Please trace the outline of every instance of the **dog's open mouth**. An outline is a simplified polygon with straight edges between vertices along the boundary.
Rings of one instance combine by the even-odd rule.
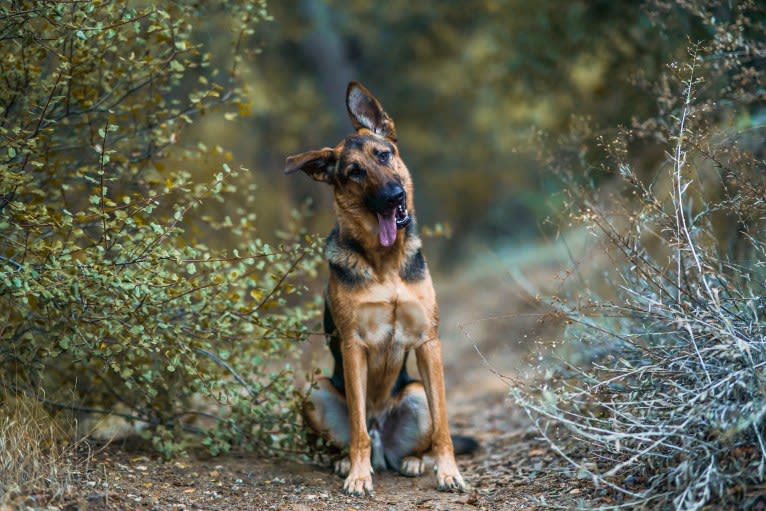
[[[386,247],[390,247],[395,243],[398,229],[404,228],[411,222],[411,218],[408,213],[406,206],[403,202],[388,212],[384,213],[377,213],[379,224],[379,235],[380,243]]]
[[[408,213],[408,212],[404,203],[401,203],[396,209],[395,217],[396,219],[396,225],[398,229],[404,228],[411,222],[411,218]]]

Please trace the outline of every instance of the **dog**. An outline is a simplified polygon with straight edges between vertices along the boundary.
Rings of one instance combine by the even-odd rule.
[[[325,295],[324,327],[335,363],[331,378],[321,378],[306,402],[303,412],[308,426],[332,444],[348,450],[348,456],[335,464],[335,471],[345,477],[344,493],[360,497],[373,493],[372,470],[390,468],[406,476],[418,476],[426,470],[423,455],[428,452],[433,461],[439,490],[465,490],[467,486],[455,462],[455,453],[470,452],[479,446],[474,439],[449,434],[440,339],[437,332],[439,315],[433,286],[416,228],[412,178],[400,155],[394,123],[371,92],[358,82],[350,82],[346,94],[346,106],[355,131],[336,145],[287,157],[285,174],[301,171],[333,187],[337,223],[328,238],[325,249],[330,275]],[[421,382],[411,377],[406,369],[409,352],[415,351]]]

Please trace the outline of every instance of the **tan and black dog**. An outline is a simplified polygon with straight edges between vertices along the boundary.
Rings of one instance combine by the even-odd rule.
[[[435,294],[415,226],[412,178],[398,151],[394,123],[373,95],[362,85],[353,81],[347,88],[346,104],[355,132],[334,147],[310,151],[287,158],[285,174],[301,170],[318,181],[333,185],[337,224],[328,239],[325,252],[331,272],[326,294],[324,325],[335,362],[333,376],[319,381],[304,410],[307,423],[318,433],[339,447],[348,447],[349,457],[336,463],[335,471],[346,476],[344,492],[354,495],[371,494],[373,469],[392,468],[407,476],[418,476],[426,469],[422,457],[427,451],[434,461],[439,490],[464,490],[466,486],[455,463],[454,450],[466,452],[478,447],[472,438],[451,437],[449,433]],[[406,368],[407,355],[414,349],[422,383],[410,377]]]

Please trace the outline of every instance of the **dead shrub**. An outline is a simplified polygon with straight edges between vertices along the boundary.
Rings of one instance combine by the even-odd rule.
[[[763,499],[766,458],[766,190],[763,89],[766,78],[764,6],[747,1],[729,9],[722,20],[720,7],[708,2],[678,2],[672,7],[709,30],[710,40],[692,45],[686,58],[670,64],[659,95],[658,117],[621,131],[612,141],[602,137],[601,146],[610,157],[604,168],[621,178],[621,186],[606,201],[604,195],[584,185],[573,167],[563,168],[570,200],[567,220],[588,226],[612,266],[597,277],[609,291],[597,293],[587,286],[551,299],[549,304],[570,322],[564,334],[565,352],[576,354],[549,371],[540,385],[514,385],[511,395],[524,408],[552,447],[597,486],[607,487],[614,507],[696,510],[715,504],[723,508],[750,508]],[[632,140],[649,136],[666,147],[667,164],[655,177],[636,171],[627,157]],[[573,447],[587,449],[587,457],[575,456]]]

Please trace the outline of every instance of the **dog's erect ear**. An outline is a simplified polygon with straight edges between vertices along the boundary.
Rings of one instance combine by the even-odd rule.
[[[348,112],[355,129],[367,128],[375,133],[390,139],[396,142],[396,134],[393,120],[386,114],[378,100],[374,97],[370,91],[358,82],[352,81],[347,88],[346,101]]]
[[[332,148],[324,148],[291,156],[286,159],[285,174],[290,174],[300,170],[303,171],[317,181],[329,182],[331,180],[338,158],[335,152]]]

